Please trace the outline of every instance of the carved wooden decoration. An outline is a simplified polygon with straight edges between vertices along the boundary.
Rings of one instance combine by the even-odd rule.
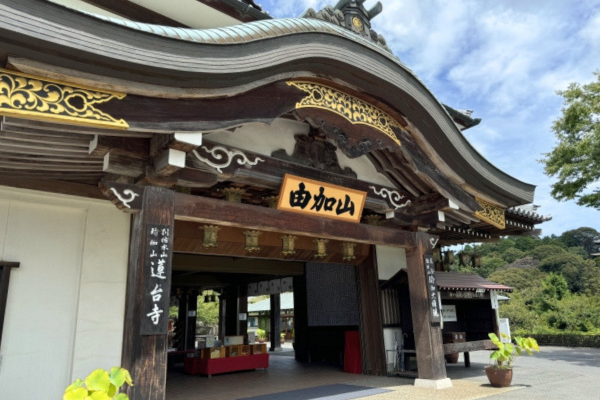
[[[295,241],[298,237],[291,235],[286,235],[281,237],[282,243],[282,248],[281,255],[286,256],[293,255],[296,253],[295,250]]]
[[[214,248],[218,247],[218,232],[222,229],[218,226],[212,225],[206,225],[199,228],[204,230],[204,235],[202,247],[206,248]]]
[[[356,257],[354,253],[354,249],[356,245],[356,243],[349,242],[346,242],[342,243],[343,256],[343,260],[348,262],[355,261]]]
[[[94,126],[117,129],[126,129],[130,126],[122,119],[117,119],[95,107],[95,105],[108,102],[114,99],[119,100],[123,99],[126,95],[125,93],[107,91],[48,79],[18,72],[0,69],[0,115],[49,121],[54,122]]]
[[[316,251],[314,257],[317,258],[324,258],[328,256],[327,251],[326,244],[330,241],[326,239],[315,239],[314,242],[316,245]]]
[[[276,209],[279,200],[279,196],[270,196],[265,198],[264,199],[264,200],[267,204],[269,208],[271,208]]]
[[[474,215],[484,221],[496,227],[501,229],[505,229],[506,222],[505,221],[505,210],[502,208],[486,201],[476,197],[476,201],[482,208],[481,210],[477,211]]]
[[[261,234],[261,232],[259,231],[246,231],[242,233],[245,235],[246,239],[245,251],[250,253],[254,251],[259,251],[260,249],[259,245],[258,244],[258,238]]]
[[[372,215],[367,215],[363,217],[368,225],[379,226],[381,225],[382,216],[381,216],[377,214],[370,214]]]
[[[326,141],[326,137],[313,129],[309,135],[303,135],[299,134],[294,136],[296,142],[293,153],[290,157],[285,150],[281,149],[273,152],[271,156],[278,159],[308,166],[313,168],[354,178],[357,177],[356,173],[348,167],[342,168],[339,163],[336,153],[337,148],[332,144]]]
[[[296,104],[296,108],[314,108],[323,109],[334,113],[346,119],[352,124],[360,124],[368,126],[381,132],[388,136],[400,147],[401,143],[393,129],[402,129],[399,123],[384,111],[358,98],[334,88],[324,85],[310,82],[290,81],[288,85],[295,87],[309,94]]]
[[[223,189],[223,194],[224,192],[227,201],[235,203],[241,203],[242,197],[246,192],[245,190],[241,188],[237,188],[233,187],[234,188],[227,188]]]
[[[116,182],[99,182],[99,190],[108,198],[122,211],[129,213],[134,213],[140,211],[142,204],[142,196],[144,191],[144,187],[118,183]]]

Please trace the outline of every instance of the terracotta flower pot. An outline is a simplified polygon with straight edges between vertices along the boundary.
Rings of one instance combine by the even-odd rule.
[[[459,357],[459,353],[451,353],[445,355],[445,359],[448,364],[454,364],[458,363]]]
[[[512,368],[504,369],[496,368],[492,366],[486,366],[485,371],[491,386],[496,387],[509,387],[511,383],[513,374]]]

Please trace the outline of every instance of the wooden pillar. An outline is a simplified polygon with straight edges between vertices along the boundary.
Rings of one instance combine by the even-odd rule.
[[[225,320],[225,336],[234,336],[239,334],[238,315],[238,286],[231,286],[226,289]]]
[[[187,322],[187,296],[184,288],[180,289],[177,289],[178,293],[178,302],[179,300],[177,322],[175,326],[175,338],[177,345],[177,350],[182,351],[186,350],[186,344]]]
[[[184,350],[195,349],[195,341],[196,329],[197,313],[198,291],[197,289],[189,289],[186,294],[186,299],[185,334],[184,338],[185,346]]]
[[[424,255],[431,255],[432,246],[430,240],[431,236],[425,233],[416,232],[416,247],[407,253],[407,268],[416,350],[419,379],[415,383],[415,385],[436,388],[450,387],[451,385],[446,373],[442,338],[440,325],[431,322],[431,308],[429,302],[426,273],[425,268]]]
[[[248,306],[247,285],[240,285],[238,292],[239,297],[238,300],[238,314],[245,314],[246,319],[242,320],[238,317],[239,321],[238,325],[238,334],[246,336],[248,329]]]
[[[133,218],[130,241],[130,255],[129,259],[122,357],[123,366],[130,371],[134,383],[133,387],[128,388],[127,393],[131,400],[165,400],[167,356],[166,349],[167,344],[168,302],[170,297],[171,265],[173,242],[174,204],[174,192],[164,188],[146,187],[143,191],[140,210]],[[162,333],[148,335],[144,327],[148,324],[147,307],[148,296],[153,301],[147,286],[155,282],[151,279],[150,260],[154,260],[151,253],[152,227],[157,225],[170,230],[170,234],[159,244],[167,246],[162,250],[168,255],[166,264],[161,270],[164,274],[164,279],[151,278],[161,283],[162,302],[166,298],[166,311],[161,314],[155,327]],[[159,272],[157,267],[154,272]]]
[[[305,275],[293,276],[294,314],[294,341],[295,359],[299,361],[309,361],[308,336],[308,319],[307,300],[306,279]]]
[[[361,349],[363,369],[363,374],[370,375],[386,375],[385,348],[383,334],[383,328],[381,316],[380,298],[380,294],[378,282],[378,273],[375,246],[371,246],[369,255],[362,264],[358,266],[358,277],[360,292],[359,298],[360,306],[360,325]]]
[[[270,322],[271,336],[270,340],[271,344],[269,351],[281,351],[281,342],[280,338],[281,330],[281,309],[280,294],[270,294]]]
[[[219,340],[224,341],[224,337],[226,333],[226,313],[227,301],[226,292],[224,289],[219,297],[219,315],[218,336]]]

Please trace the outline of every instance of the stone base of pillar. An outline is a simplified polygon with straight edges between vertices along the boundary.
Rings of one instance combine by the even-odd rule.
[[[270,347],[269,350],[269,352],[280,352],[284,350],[280,347],[274,347],[276,348]]]
[[[443,379],[434,380],[432,379],[416,379],[414,385],[416,387],[426,388],[433,389],[444,389],[453,387],[450,378],[445,378]]]

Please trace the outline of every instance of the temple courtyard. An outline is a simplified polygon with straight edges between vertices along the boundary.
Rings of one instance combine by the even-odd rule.
[[[414,388],[412,379],[392,377],[377,377],[344,373],[335,366],[318,363],[307,364],[294,361],[293,352],[285,351],[271,357],[271,366],[267,371],[244,372],[221,375],[210,378],[186,375],[177,371],[171,372],[168,378],[166,399],[171,400],[220,400],[235,399],[268,400],[302,400],[315,399],[340,400],[364,398],[369,400],[406,399],[434,399],[438,400],[471,399],[507,400],[514,399],[599,399],[600,387],[600,349],[551,347],[542,347],[541,353],[531,357],[521,357],[516,362],[512,387],[505,389],[491,388],[482,369],[488,364],[488,351],[471,352],[471,368],[465,368],[461,357],[457,365],[448,365],[447,370],[453,384],[453,388],[440,390]]]

